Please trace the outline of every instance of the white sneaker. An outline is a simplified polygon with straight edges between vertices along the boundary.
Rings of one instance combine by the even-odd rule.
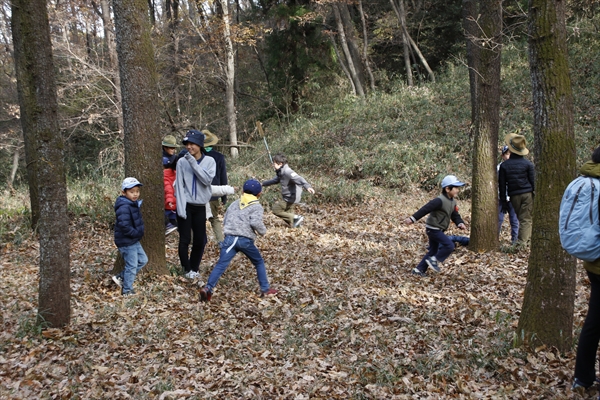
[[[199,277],[201,275],[197,272],[192,270],[185,274],[185,276],[186,278],[191,279],[195,279]]]
[[[293,224],[293,228],[296,228],[300,226],[304,218],[303,216],[299,216],[296,218],[294,218]]]
[[[122,278],[118,276],[112,276],[112,279],[115,284],[120,288],[122,288],[123,284]]]

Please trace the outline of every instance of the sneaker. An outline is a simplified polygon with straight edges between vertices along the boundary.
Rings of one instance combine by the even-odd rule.
[[[129,296],[134,295],[136,294],[135,290],[132,290],[128,292],[122,292],[122,296]]]
[[[426,273],[421,271],[417,268],[416,267],[410,272],[414,275],[420,276],[421,277],[425,277],[426,275]]]
[[[571,390],[580,394],[581,395],[583,395],[585,391],[591,387],[593,385],[584,385],[581,381],[576,378],[575,378],[571,388]]]
[[[278,291],[278,290],[272,288],[268,289],[268,290],[261,293],[261,297],[268,297],[277,295]]]
[[[210,291],[205,287],[199,290],[199,298],[200,302],[208,302],[210,301],[212,296],[212,292]]]
[[[186,278],[191,279],[195,279],[199,277],[201,275],[197,272],[192,270],[189,270],[185,275]]]
[[[438,262],[435,256],[431,256],[433,257],[428,257],[426,260],[427,265],[433,270],[438,273],[440,272],[440,268],[438,264]]]
[[[166,227],[165,236],[166,236],[177,230],[177,227],[169,223]]]
[[[296,228],[300,226],[304,218],[303,216],[295,216],[293,222],[293,228]]]
[[[123,284],[123,281],[121,277],[119,276],[112,276],[112,281],[120,288],[122,288]]]

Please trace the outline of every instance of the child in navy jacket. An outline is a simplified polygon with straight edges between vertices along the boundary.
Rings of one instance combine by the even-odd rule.
[[[147,264],[148,260],[147,256],[142,247],[140,241],[144,234],[144,225],[140,208],[143,200],[138,200],[140,196],[140,188],[142,185],[136,178],[128,177],[122,183],[122,195],[117,198],[114,207],[116,218],[114,233],[114,239],[115,243],[123,257],[125,264],[124,270],[118,275],[112,277],[113,281],[122,289],[122,294],[127,295],[134,294],[133,283],[138,272]]]

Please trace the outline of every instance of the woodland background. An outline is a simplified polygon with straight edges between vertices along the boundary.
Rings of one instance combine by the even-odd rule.
[[[197,305],[197,284],[180,278],[174,235],[166,241],[168,276],[140,276],[140,296],[123,301],[109,279],[116,251],[111,239],[112,205],[124,172],[123,137],[117,66],[111,35],[110,2],[54,1],[48,3],[56,73],[60,123],[65,142],[71,238],[72,323],[65,329],[45,329],[36,323],[37,241],[28,224],[30,216],[12,49],[9,3],[2,2],[0,74],[0,179],[4,182],[0,224],[2,248],[2,335],[0,339],[0,394],[9,398],[147,398],[273,397],[290,398],[560,398],[576,396],[569,391],[575,354],[545,347],[530,350],[513,347],[527,269],[528,250],[510,248],[504,234],[499,251],[480,254],[459,247],[441,276],[418,279],[407,274],[425,250],[423,226],[403,227],[399,222],[430,198],[442,176],[451,172],[468,181],[472,175],[469,85],[461,1],[405,1],[405,31],[399,27],[398,10],[384,0],[358,3],[295,1],[238,1],[231,6],[231,35],[235,48],[235,96],[239,157],[228,157],[231,183],[239,187],[250,175],[265,179],[273,174],[256,122],[262,121],[271,151],[287,153],[290,164],[317,188],[316,196],[305,196],[306,227],[288,232],[271,214],[265,219],[271,233],[257,244],[264,253],[271,280],[282,294],[273,300],[258,299],[252,267],[240,258],[231,266],[209,306]],[[223,34],[221,2],[147,1],[159,74],[160,131],[147,133],[158,139],[169,133],[181,137],[189,127],[207,128],[221,137],[219,152],[230,153],[231,134],[226,112],[226,45]],[[578,166],[598,144],[599,1],[568,1],[567,30],[574,99]],[[525,26],[527,3],[506,1],[504,5],[500,133],[521,132],[532,145],[532,106]],[[588,288],[580,267],[577,272],[574,338],[582,324]],[[403,40],[407,34],[416,42],[430,72],[413,49],[406,69]],[[218,253],[211,242],[201,270],[206,276]],[[461,211],[469,223],[470,188],[461,193]],[[347,38],[348,54],[363,68],[351,73],[340,33]],[[266,210],[279,193],[269,189],[263,199]],[[284,245],[298,250],[292,254],[281,252]]]

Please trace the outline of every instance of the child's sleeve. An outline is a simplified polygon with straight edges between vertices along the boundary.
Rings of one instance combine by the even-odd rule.
[[[439,209],[442,208],[443,204],[441,199],[439,198],[435,198],[422,207],[410,217],[414,223],[420,219],[431,212]]]
[[[457,226],[462,223],[464,224],[464,222],[458,211],[458,206],[455,206],[455,207],[451,215],[451,219]]]
[[[260,207],[256,207],[256,209],[250,216],[250,224],[252,229],[261,236],[265,235],[267,230],[264,224],[263,219],[264,210],[261,205]]]
[[[263,187],[270,186],[276,184],[280,182],[280,179],[278,175],[275,178],[268,180],[262,182],[261,184]]]
[[[312,187],[306,180],[306,179],[296,173],[297,172],[292,171],[290,177],[290,178],[294,183],[295,184],[304,188],[304,189],[308,189]]]

